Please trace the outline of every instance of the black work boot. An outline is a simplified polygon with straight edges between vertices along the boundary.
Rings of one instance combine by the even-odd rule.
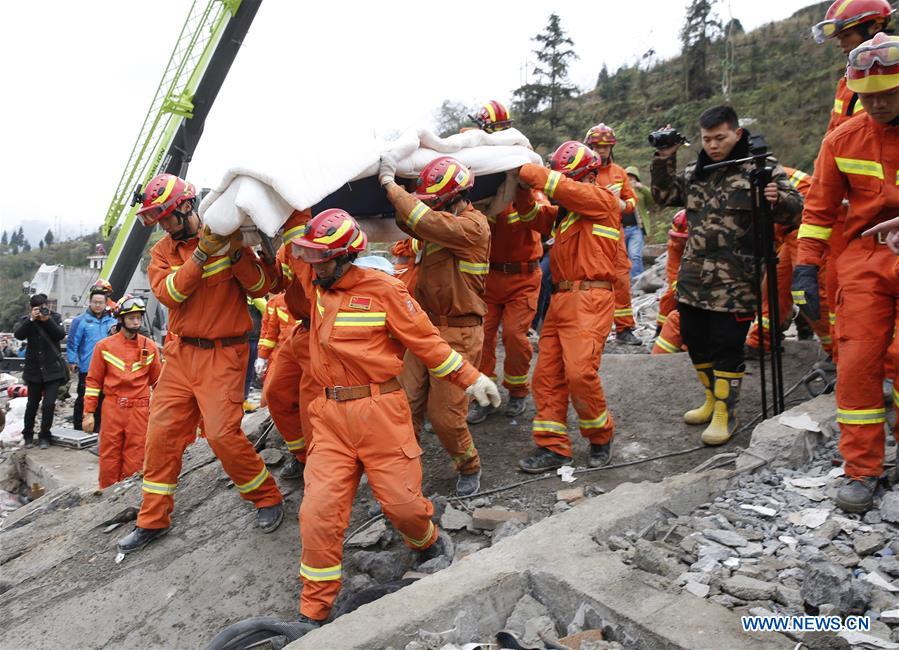
[[[33,447],[33,443],[34,435],[33,431],[23,431],[23,436],[25,448],[29,449]]]
[[[278,475],[280,479],[291,480],[302,479],[305,465],[299,461],[292,453],[285,462]]]
[[[123,553],[130,553],[138,550],[142,548],[152,541],[168,533],[170,528],[149,529],[139,527],[135,527],[130,534],[119,540],[117,544],[118,550]]]
[[[466,420],[470,424],[476,424],[485,421],[489,415],[495,412],[496,408],[490,404],[482,407],[476,400],[472,400]]]
[[[572,458],[552,451],[543,447],[539,447],[531,455],[519,461],[519,466],[522,471],[529,473],[536,474],[555,469],[572,463]]]
[[[480,482],[481,472],[480,468],[475,474],[459,474],[455,489],[456,496],[462,497],[469,496],[476,493],[480,488]]]
[[[454,545],[452,540],[445,531],[440,530],[436,541],[430,546],[418,552],[418,565],[442,556],[448,557],[452,561],[454,554]]]
[[[847,478],[842,486],[838,490],[835,501],[837,506],[846,512],[853,513],[863,513],[869,510],[873,505],[873,497],[878,484],[878,477],[864,477],[856,479]]]
[[[520,397],[510,396],[509,401],[504,411],[504,415],[508,417],[516,417],[521,415],[524,413],[526,406],[526,397]]]
[[[309,626],[312,630],[320,627],[323,625],[323,621],[310,618],[310,617],[300,614],[299,618],[297,619],[296,623]]]
[[[283,520],[283,502],[272,506],[257,508],[256,517],[256,523],[263,533],[270,533],[277,529]]]
[[[592,468],[605,466],[609,464],[612,456],[611,451],[612,445],[611,441],[601,445],[591,443],[588,464]]]
[[[633,334],[633,329],[629,328],[630,329],[624,329],[616,333],[616,341],[622,344],[634,346],[638,346],[642,345],[642,341]]]

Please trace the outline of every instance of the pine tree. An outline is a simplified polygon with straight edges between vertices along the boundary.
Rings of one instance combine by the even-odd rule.
[[[691,0],[686,12],[685,21],[680,34],[683,48],[684,80],[684,88],[687,99],[703,99],[711,96],[712,90],[707,68],[707,61],[712,39],[721,33],[722,25],[713,12],[714,6],[718,0]]]
[[[9,243],[8,235],[6,230],[2,231],[2,236],[0,236],[0,246],[7,246]]]
[[[54,240],[54,236],[52,230],[53,229],[49,229],[44,237],[44,241],[45,241],[48,247],[53,244]]]
[[[45,244],[44,243],[44,239],[40,239],[42,240],[39,240],[39,249],[42,250],[43,250]]]
[[[604,99],[609,99],[610,91],[610,76],[608,70],[607,65],[604,63],[598,75],[596,85],[595,87],[600,97]]]
[[[462,103],[446,99],[434,113],[434,119],[437,133],[442,137],[446,137],[458,133],[463,126],[472,125],[469,115],[473,113],[473,110]]]
[[[26,240],[23,245],[22,248],[22,252],[29,252],[33,249],[32,248],[29,242]]]

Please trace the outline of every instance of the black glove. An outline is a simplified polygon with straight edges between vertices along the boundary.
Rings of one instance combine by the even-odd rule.
[[[799,308],[801,312],[811,320],[816,321],[820,319],[820,299],[818,281],[818,267],[814,265],[799,265],[794,268],[791,289],[793,301]]]

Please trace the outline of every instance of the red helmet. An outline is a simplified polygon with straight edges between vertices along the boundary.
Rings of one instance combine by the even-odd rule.
[[[849,55],[846,76],[846,86],[855,93],[865,94],[880,93],[899,87],[899,37],[893,36],[880,32],[872,38],[851,51]]]
[[[311,219],[306,225],[306,229],[303,235],[292,240],[296,254],[309,263],[325,262],[350,253],[362,252],[367,244],[367,236],[353,217],[342,209],[332,208],[324,211]]]
[[[688,231],[686,214],[686,210],[682,209],[675,214],[672,223],[672,227],[668,232],[669,237],[681,238],[688,238]]]
[[[107,281],[103,279],[98,279],[92,286],[89,293],[90,296],[97,295],[108,295],[112,293],[112,285]]]
[[[505,106],[496,100],[490,100],[481,106],[476,115],[472,117],[473,121],[483,130],[488,133],[504,130],[511,127],[512,123],[509,113]]]
[[[612,128],[603,123],[599,123],[589,129],[584,139],[584,143],[589,146],[616,145],[617,139]]]
[[[812,27],[812,34],[817,43],[823,43],[826,39],[833,38],[845,30],[866,22],[881,21],[885,24],[894,11],[887,0],[835,0],[827,10],[824,21],[820,22]]]
[[[173,212],[184,201],[191,200],[196,197],[196,190],[194,186],[186,181],[172,174],[164,173],[156,176],[148,183],[144,190],[144,196],[141,208],[137,212],[137,216],[145,227],[152,226]]]
[[[419,175],[416,185],[415,197],[434,209],[439,209],[449,204],[461,193],[472,188],[474,184],[474,175],[467,167],[457,160],[449,156],[441,156],[428,163]]]
[[[600,164],[599,158],[584,144],[574,141],[567,141],[558,147],[551,157],[550,165],[552,170],[557,171],[575,180],[579,180],[592,171],[598,168]]]

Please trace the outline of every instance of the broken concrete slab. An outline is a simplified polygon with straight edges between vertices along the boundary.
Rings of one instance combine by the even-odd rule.
[[[504,523],[511,520],[517,520],[524,524],[528,524],[528,513],[505,510],[494,508],[476,508],[472,516],[472,527],[485,530],[494,530]]]

